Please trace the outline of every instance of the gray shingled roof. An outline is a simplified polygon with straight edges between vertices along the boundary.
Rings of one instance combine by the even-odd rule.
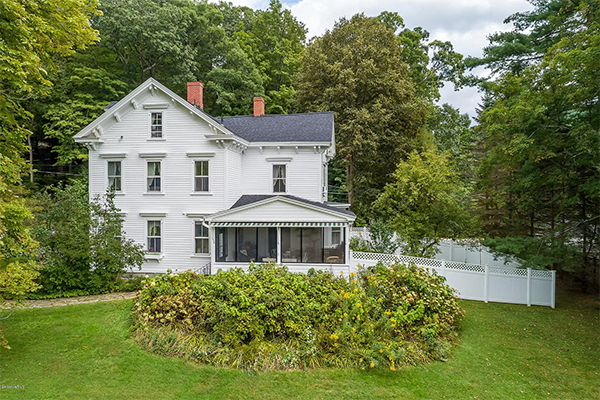
[[[258,117],[251,115],[246,116],[218,117],[214,118],[217,122],[221,123],[232,132],[250,142],[331,142],[332,140],[334,125],[334,116],[333,112],[321,112],[319,113],[269,115],[265,115]]]
[[[224,117],[211,117],[217,122],[223,125],[233,133],[250,142],[332,142],[333,138],[334,122],[334,116],[333,112],[321,112],[317,113],[285,114],[274,114],[257,117],[253,115]],[[113,107],[118,101],[113,101],[107,105],[104,109],[106,111]]]
[[[342,213],[353,217],[357,217],[353,212],[330,206],[324,203],[317,202],[309,200],[299,197],[291,195],[242,195],[237,201],[236,203],[232,205],[230,209],[236,208],[274,197],[283,197],[302,202],[311,205],[319,207],[327,210]]]

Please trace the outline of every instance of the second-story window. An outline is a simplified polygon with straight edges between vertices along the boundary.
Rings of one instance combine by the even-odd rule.
[[[152,112],[151,115],[151,138],[162,138],[163,136],[163,113],[161,112]]]
[[[286,165],[273,165],[273,192],[278,193],[286,193]]]
[[[108,161],[108,184],[111,191],[118,192],[122,191],[121,184],[121,161]]]
[[[147,192],[161,192],[161,161],[149,161],[147,164]]]
[[[194,192],[209,192],[209,161],[194,161]]]

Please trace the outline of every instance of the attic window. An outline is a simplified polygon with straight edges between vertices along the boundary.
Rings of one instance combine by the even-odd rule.
[[[163,136],[163,113],[161,112],[152,112],[151,115],[151,138],[162,138]]]

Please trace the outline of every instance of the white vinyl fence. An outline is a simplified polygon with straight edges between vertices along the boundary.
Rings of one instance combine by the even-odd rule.
[[[351,251],[350,270],[356,273],[358,266],[371,266],[377,264],[380,260],[384,264],[397,261],[404,263],[413,263],[419,266],[436,271],[438,275],[444,276],[449,286],[456,289],[460,298],[465,299],[489,302],[497,302],[536,305],[555,307],[555,271],[536,270],[474,264],[459,262],[404,256],[405,255],[358,252]]]
[[[504,266],[517,268],[521,266],[519,263],[505,257],[495,255],[487,248],[476,243],[470,246],[466,244],[458,243],[448,239],[443,239],[437,247],[437,253],[433,258],[440,260],[454,261],[473,264],[495,266]],[[368,228],[364,227],[351,227],[351,237],[356,237],[367,240],[369,236]],[[395,254],[401,255],[401,249],[398,249]]]

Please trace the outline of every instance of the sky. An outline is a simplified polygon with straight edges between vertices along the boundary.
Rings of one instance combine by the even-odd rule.
[[[368,16],[377,16],[383,11],[397,12],[403,18],[406,27],[412,29],[419,26],[430,32],[432,40],[451,41],[456,51],[466,56],[481,57],[483,48],[489,43],[487,37],[494,32],[511,30],[511,25],[502,23],[506,17],[517,12],[529,11],[533,8],[526,0],[353,0],[281,0],[284,7],[289,8],[294,16],[305,25],[308,30],[307,37],[320,36],[328,29],[332,29],[335,22],[342,17],[350,18],[357,13],[363,13]],[[467,88],[456,92],[451,84],[441,90],[441,103],[448,103],[473,117],[481,96],[475,88]],[[269,0],[227,0],[236,5],[244,5],[256,9],[267,9],[269,4]],[[482,69],[475,72],[485,76],[486,71]]]

